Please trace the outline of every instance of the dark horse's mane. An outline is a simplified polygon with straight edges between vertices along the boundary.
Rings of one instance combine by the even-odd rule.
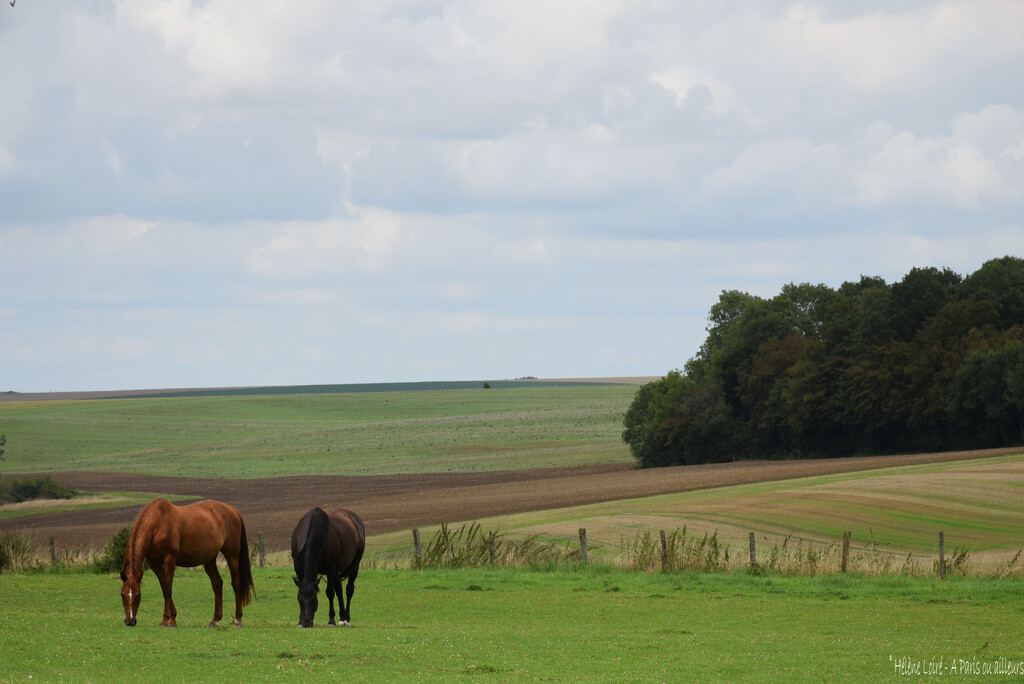
[[[305,541],[301,553],[300,562],[302,571],[300,579],[304,585],[316,584],[318,575],[318,568],[320,561],[320,557],[325,547],[330,523],[327,513],[319,506],[310,511],[310,521]]]

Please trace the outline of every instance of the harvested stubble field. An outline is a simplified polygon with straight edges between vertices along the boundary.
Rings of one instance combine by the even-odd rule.
[[[657,495],[893,467],[963,460],[1014,453],[1020,450],[996,450],[985,452],[965,452],[801,461],[741,462],[637,471],[628,463],[575,467],[489,472],[346,477],[342,476],[303,476],[243,479],[157,477],[120,473],[84,472],[61,473],[60,480],[83,492],[147,492],[178,495],[188,499],[213,498],[234,503],[245,516],[250,536],[263,532],[269,551],[286,550],[295,523],[310,506],[345,506],[360,512],[371,535],[448,522],[649,497]],[[0,531],[19,530],[31,531],[42,541],[54,535],[60,548],[97,548],[118,529],[132,522],[141,505],[57,512],[0,520]]]

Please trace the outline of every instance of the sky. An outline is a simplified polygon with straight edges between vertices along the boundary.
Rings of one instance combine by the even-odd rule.
[[[18,0],[0,3],[0,389],[24,392],[484,379],[655,376],[684,365],[706,337],[707,313],[724,289],[772,297],[787,283],[841,284],[868,275],[898,282],[912,267],[947,267],[966,276],[994,257],[1024,254],[1024,7],[1018,0],[789,2],[783,1],[537,0],[292,0]]]

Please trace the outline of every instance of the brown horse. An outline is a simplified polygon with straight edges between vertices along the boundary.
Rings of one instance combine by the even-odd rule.
[[[249,604],[254,595],[247,537],[243,519],[237,509],[220,501],[206,500],[183,506],[177,506],[162,498],[157,498],[142,509],[134,522],[125,553],[123,568],[120,576],[122,581],[121,596],[125,614],[124,625],[135,626],[141,597],[141,583],[146,560],[159,581],[164,599],[164,613],[160,626],[175,627],[177,613],[172,598],[172,585],[176,566],[203,566],[210,579],[215,597],[215,611],[210,627],[215,627],[222,616],[223,581],[217,567],[217,555],[222,552],[227,562],[236,601],[233,625],[241,626],[243,606]]]
[[[297,597],[300,609],[299,622],[300,627],[311,627],[318,604],[319,574],[327,577],[326,593],[329,601],[329,626],[335,626],[334,598],[337,594],[339,609],[339,625],[349,626],[351,603],[360,562],[365,548],[365,533],[363,523],[357,514],[346,509],[337,509],[328,514],[317,506],[306,513],[295,528],[291,540],[291,551],[296,575],[293,579],[298,589]],[[342,592],[342,579],[347,578],[347,605]]]

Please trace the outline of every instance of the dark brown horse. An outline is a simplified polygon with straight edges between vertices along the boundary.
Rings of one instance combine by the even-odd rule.
[[[183,506],[177,506],[162,498],[157,498],[142,509],[134,522],[126,548],[121,578],[122,582],[121,595],[125,613],[124,625],[135,626],[141,597],[141,582],[146,560],[159,581],[164,599],[164,613],[160,626],[175,627],[177,613],[172,598],[172,585],[176,566],[203,566],[210,579],[215,597],[215,611],[210,627],[215,627],[222,617],[223,581],[217,567],[217,556],[222,553],[227,562],[236,601],[233,625],[241,626],[243,606],[249,604],[254,594],[247,537],[243,518],[233,506],[218,501],[206,500]]]
[[[335,626],[334,595],[338,597],[340,626],[349,626],[351,618],[350,611],[355,582],[365,547],[365,533],[363,523],[357,514],[345,509],[337,509],[328,514],[318,507],[306,513],[295,528],[291,540],[291,550],[295,572],[294,581],[298,588],[299,626],[311,628],[318,605],[319,575],[327,577],[327,595],[329,603],[329,626]],[[346,591],[347,603],[342,593],[342,579],[348,578]]]

